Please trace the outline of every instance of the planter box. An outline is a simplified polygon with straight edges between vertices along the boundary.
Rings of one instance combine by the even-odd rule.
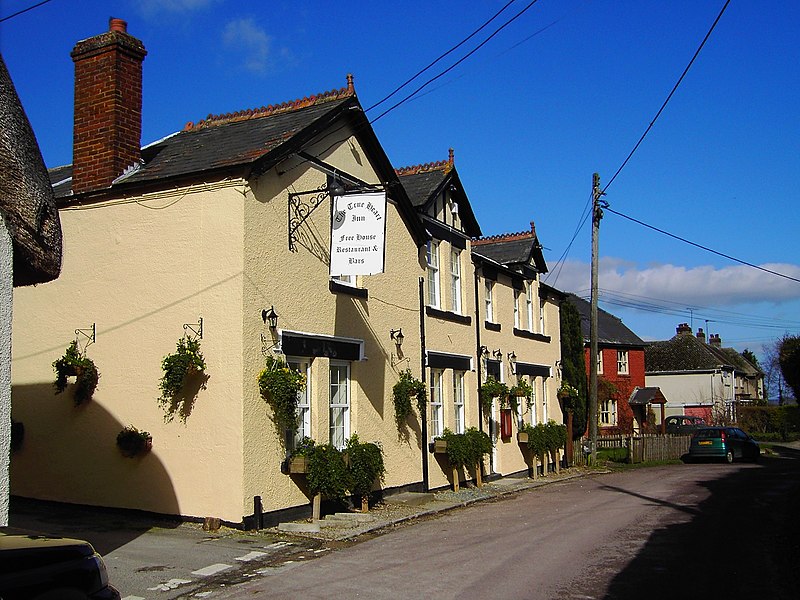
[[[308,458],[304,456],[297,456],[289,459],[288,466],[288,472],[297,474],[302,473],[308,473]]]
[[[447,453],[447,444],[446,440],[436,439],[433,444],[433,449],[434,453]]]
[[[518,432],[517,436],[517,440],[519,443],[523,443],[527,444],[528,442],[528,433],[526,432]]]

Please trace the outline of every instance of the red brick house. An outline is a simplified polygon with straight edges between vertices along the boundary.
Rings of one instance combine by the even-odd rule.
[[[648,405],[635,404],[633,408],[630,401],[640,389],[645,388],[645,364],[644,351],[646,344],[617,317],[598,308],[598,410],[600,434],[631,433],[635,430],[640,430],[647,417]],[[574,294],[568,294],[568,298],[577,309],[581,317],[581,330],[584,338],[587,378],[590,373],[590,303]]]

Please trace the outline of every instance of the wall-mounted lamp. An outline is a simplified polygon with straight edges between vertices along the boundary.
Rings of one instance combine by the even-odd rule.
[[[503,359],[502,358],[502,353],[501,349],[497,348],[499,349],[493,351],[492,353],[493,357],[499,360]]]
[[[404,340],[404,336],[401,328],[396,330],[394,329],[390,330],[390,337],[394,342],[398,349],[402,346]]]
[[[483,345],[482,344],[479,348],[479,356],[484,357],[488,357],[489,353],[488,347]]]
[[[331,197],[337,197],[345,195],[346,191],[344,186],[341,181],[337,178],[332,178],[332,179],[328,186],[328,191]]]
[[[511,351],[507,356],[508,356],[509,364],[510,365],[512,374],[516,374],[516,364],[517,358],[515,352]]]
[[[269,324],[269,328],[273,330],[277,328],[278,316],[274,309],[273,305],[269,310],[265,309],[263,310],[261,315],[263,320],[266,325],[267,321]]]

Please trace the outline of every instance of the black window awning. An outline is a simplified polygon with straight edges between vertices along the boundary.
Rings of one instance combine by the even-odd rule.
[[[521,362],[516,362],[516,375],[523,375],[547,377],[551,377],[550,367],[548,366],[534,364]]]
[[[281,336],[281,342],[283,353],[288,356],[309,357],[324,357],[341,360],[352,361],[362,360],[362,350],[363,342],[356,340],[283,332]]]
[[[471,357],[431,351],[427,351],[427,366],[431,368],[442,369],[451,369],[459,371],[468,371],[472,369]]]

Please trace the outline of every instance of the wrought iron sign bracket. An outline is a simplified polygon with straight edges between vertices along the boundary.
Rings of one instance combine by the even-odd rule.
[[[86,339],[86,343],[82,350],[84,353],[88,347],[88,346],[96,342],[96,323],[92,323],[91,328],[87,328],[81,329],[82,328],[75,329],[76,342],[80,343],[81,336]]]
[[[317,208],[328,198],[332,196],[330,187],[327,183],[316,190],[288,193],[288,246],[290,251],[297,252],[296,244],[297,232],[300,227]]]
[[[198,323],[187,323],[183,324],[183,328],[185,332],[191,332],[195,339],[203,339],[203,317],[198,317]]]

